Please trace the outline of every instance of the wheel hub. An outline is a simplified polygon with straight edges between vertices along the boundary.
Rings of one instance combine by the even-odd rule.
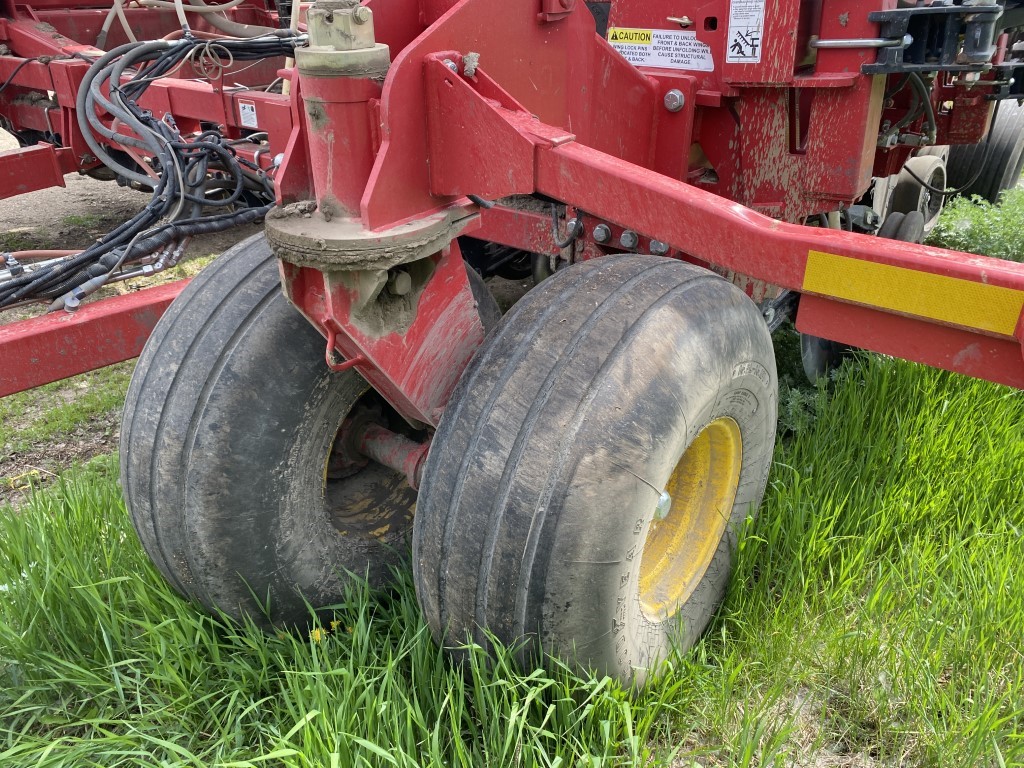
[[[739,426],[732,418],[723,417],[713,421],[702,430],[686,450],[673,471],[661,496],[647,536],[640,565],[639,596],[642,612],[648,620],[659,623],[672,617],[691,595],[709,567],[728,525],[738,486],[742,459],[742,444]]]

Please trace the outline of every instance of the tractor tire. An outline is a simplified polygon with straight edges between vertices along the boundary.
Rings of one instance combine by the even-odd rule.
[[[487,647],[491,636],[506,644],[522,643],[519,658],[529,663],[538,648],[627,683],[640,685],[672,649],[686,650],[702,635],[726,591],[740,526],[760,505],[772,456],[777,414],[777,378],[771,337],[757,308],[739,288],[698,267],[659,257],[610,256],[561,269],[520,301],[470,363],[442,419],[428,458],[414,522],[413,553],[416,590],[426,621],[438,642],[459,647],[468,639]]]
[[[904,218],[906,214],[904,212],[896,211],[886,216],[877,233],[877,237],[885,239],[896,239]]]
[[[947,164],[948,185],[955,189],[970,184],[962,193],[967,196],[977,195],[992,203],[997,203],[1002,192],[1017,185],[1024,168],[1024,107],[1013,101],[1002,101],[991,129],[991,141],[985,140],[978,144],[952,146]]]
[[[247,615],[261,626],[306,624],[311,618],[309,610],[343,600],[348,570],[377,584],[385,581],[407,545],[416,495],[400,473],[375,463],[348,468],[341,479],[328,478],[328,463],[341,423],[355,407],[373,407],[386,419],[389,411],[355,371],[331,372],[324,363],[325,341],[287,300],[281,291],[277,263],[261,234],[230,249],[199,274],[174,302],[156,327],[140,358],[129,387],[121,432],[121,471],[126,502],[142,545],[165,578],[185,597],[237,619]]]
[[[924,220],[924,234],[929,233],[937,223],[944,206],[945,196],[933,192],[919,182],[911,173],[938,190],[946,190],[946,167],[940,156],[922,156],[909,159],[899,175],[891,197],[890,210],[906,214],[916,211],[921,212]]]
[[[833,370],[838,369],[854,350],[850,346],[831,340],[807,334],[800,333],[800,340],[801,362],[807,381],[813,385],[825,377]]]
[[[920,211],[911,211],[905,214],[903,218],[891,239],[908,243],[922,243],[927,230],[926,219],[924,214]]]

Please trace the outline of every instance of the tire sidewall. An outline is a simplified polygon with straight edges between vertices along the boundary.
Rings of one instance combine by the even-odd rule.
[[[584,656],[589,665],[621,679],[643,684],[645,675],[677,647],[690,647],[706,628],[726,591],[740,527],[756,510],[764,490],[772,455],[777,411],[774,364],[768,330],[747,297],[732,292],[732,303],[723,314],[722,331],[709,345],[707,337],[682,330],[671,339],[651,340],[650,356],[673,361],[655,374],[656,366],[644,366],[625,355],[619,362],[618,386],[605,388],[588,408],[594,413],[614,413],[617,429],[607,430],[598,418],[578,435],[576,443],[593,446],[576,464],[565,495],[552,548],[552,560],[561,563],[560,569],[549,568],[545,588],[543,624],[553,629],[541,642],[547,650]],[[703,578],[675,616],[661,622],[651,622],[641,610],[638,583],[643,548],[654,517],[658,495],[686,449],[708,423],[729,416],[739,425],[743,449],[739,483],[728,526]],[[555,637],[575,637],[576,649],[558,648]],[[568,628],[559,616],[560,610],[583,618]],[[594,505],[608,512],[595,520]]]

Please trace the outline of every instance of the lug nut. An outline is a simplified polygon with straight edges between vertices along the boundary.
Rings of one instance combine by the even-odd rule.
[[[650,250],[651,254],[661,256],[665,255],[669,252],[670,248],[668,244],[658,240],[651,240],[650,245]]]
[[[619,240],[621,247],[628,249],[635,249],[639,243],[639,237],[635,231],[627,230],[622,233]]]
[[[667,110],[674,113],[681,111],[685,105],[685,96],[679,89],[671,89],[665,95],[664,100],[664,104]]]
[[[599,224],[594,229],[592,235],[595,242],[600,243],[606,243],[611,239],[612,233],[610,227],[605,224]]]

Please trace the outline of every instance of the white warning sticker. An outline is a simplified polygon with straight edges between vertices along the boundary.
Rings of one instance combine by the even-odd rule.
[[[256,110],[256,106],[253,101],[239,100],[239,115],[241,127],[248,128],[257,128],[258,124]]]
[[[695,32],[652,29],[638,29],[610,27],[607,34],[608,41],[623,57],[636,66],[652,67],[710,72],[715,69],[710,47],[706,44],[697,40]]]
[[[726,63],[759,63],[761,59],[765,0],[731,0],[726,57]]]

